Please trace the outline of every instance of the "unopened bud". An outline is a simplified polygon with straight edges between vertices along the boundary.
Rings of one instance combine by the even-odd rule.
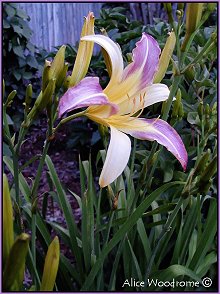
[[[64,45],[62,46],[61,46],[56,55],[51,65],[49,72],[49,80],[54,79],[58,80],[56,81],[58,82],[62,75],[64,66],[65,56],[65,52],[66,46]]]
[[[34,119],[35,119],[39,112],[46,108],[47,105],[51,106],[52,102],[52,97],[54,93],[56,80],[55,79],[51,79],[48,84],[46,89],[42,94],[42,90],[37,98],[34,105],[27,117],[27,124],[29,125],[30,122]]]
[[[190,37],[192,34],[197,28],[202,16],[203,7],[204,3],[187,3],[186,18],[186,33],[181,49],[183,51],[185,51],[186,46]]]
[[[112,203],[112,210],[116,210],[118,207],[118,200],[120,193],[123,189],[121,189],[121,191],[120,189],[114,197],[113,196]]]
[[[178,2],[177,7],[178,10],[183,10],[184,8],[185,3],[182,3]]]
[[[203,102],[200,102],[198,106],[198,109],[197,109],[200,120],[202,120],[203,116],[204,107],[203,106]]]
[[[155,75],[153,83],[157,83],[161,82],[161,81],[165,75],[170,62],[171,57],[173,53],[173,51],[175,47],[176,41],[176,37],[174,32],[171,32],[162,51],[159,61],[159,65],[157,73]]]
[[[178,114],[178,118],[180,119],[184,117],[184,113],[183,104],[181,103],[179,107]]]
[[[7,260],[6,265],[3,276],[3,290],[7,292],[10,291],[20,291],[21,289],[22,284],[24,276],[26,255],[28,251],[30,238],[28,234],[22,233],[22,234],[18,236],[13,245],[10,252],[9,256]]]
[[[70,78],[71,78],[69,75],[65,78],[63,86],[65,92],[68,90],[70,82]]]
[[[32,90],[32,86],[33,85],[29,84],[26,89],[25,104],[25,113],[28,113],[30,110],[30,106],[32,99],[32,92],[33,94]]]
[[[207,166],[201,175],[201,180],[202,182],[206,182],[208,181],[216,174],[217,170],[217,154]]]
[[[198,163],[195,169],[195,174],[199,174],[198,175],[202,173],[206,167],[210,159],[211,150],[209,149],[204,153],[203,154],[198,162]]]
[[[94,42],[91,42],[80,40],[79,46],[74,66],[71,76],[69,84],[70,87],[74,86],[82,80],[85,76],[88,70],[92,55],[94,44]],[[81,38],[88,35],[93,35],[94,33],[94,22],[95,20],[93,12],[89,12],[86,18],[85,19],[81,34]]]
[[[182,105],[181,96],[181,91],[179,88],[176,95],[176,99],[173,104],[172,117],[174,118],[178,117],[179,110],[181,103]]]
[[[8,97],[5,104],[7,108],[9,106],[10,106],[13,101],[14,97],[16,96],[17,92],[18,91],[14,90],[8,95]]]
[[[213,12],[217,6],[217,3],[207,3],[207,9],[209,12]]]
[[[50,77],[49,79],[49,74],[51,66],[51,62],[47,60],[45,60],[44,69],[43,68],[42,83],[42,91],[44,92],[48,84]]]
[[[209,104],[206,104],[205,109],[205,114],[208,118],[210,114],[210,108]]]
[[[14,241],[13,221],[13,214],[12,203],[9,188],[7,177],[4,173],[3,176],[3,231],[2,229],[3,235],[3,240],[2,238],[3,244],[3,270],[4,268],[7,260],[9,256],[10,251]]]
[[[43,291],[53,291],[57,274],[59,264],[60,252],[60,246],[58,237],[56,236],[48,248],[48,249],[45,261],[44,266],[42,281],[40,290]]]
[[[63,69],[62,73],[60,75],[59,79],[57,80],[56,87],[59,89],[62,85],[63,84],[66,77],[67,72],[68,68],[68,63],[65,63]]]

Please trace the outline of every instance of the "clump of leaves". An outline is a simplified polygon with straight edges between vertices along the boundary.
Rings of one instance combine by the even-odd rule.
[[[30,19],[23,10],[19,9],[15,3],[4,3],[3,6],[3,61],[4,75],[6,86],[7,91],[17,90],[17,94],[20,99],[24,98],[25,89],[24,85],[25,85],[31,82],[33,86],[37,87],[37,72],[42,69],[42,65],[39,64],[39,60],[40,54],[37,53],[37,48],[32,44],[30,40],[32,35],[32,32],[29,26],[28,22]]]

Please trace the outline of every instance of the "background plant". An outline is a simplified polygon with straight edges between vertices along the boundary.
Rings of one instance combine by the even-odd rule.
[[[208,23],[196,28],[189,47],[185,52],[180,50],[185,34],[185,28],[182,24],[183,7],[178,7],[176,21],[171,21],[171,25],[157,19],[155,26],[146,26],[130,21],[123,8],[107,9],[102,12],[102,18],[96,22],[97,29],[104,27],[107,33],[122,46],[125,61],[129,61],[129,53],[142,32],[146,31],[155,37],[163,49],[169,31],[173,28],[178,38],[177,45],[163,82],[170,86],[171,94],[167,103],[149,108],[143,115],[155,117],[161,114],[163,119],[168,119],[182,137],[189,155],[189,163],[186,173],[179,170],[179,166],[170,154],[154,143],[134,141],[131,159],[123,174],[107,189],[98,190],[96,177],[99,173],[107,151],[97,149],[97,158],[88,155],[88,160],[79,160],[81,194],[71,191],[71,195],[75,198],[81,211],[81,221],[77,226],[67,194],[70,192],[61,183],[48,152],[51,127],[48,123],[47,140],[43,150],[35,181],[30,186],[22,173],[22,169],[16,169],[16,161],[19,155],[18,145],[23,143],[22,133],[17,137],[9,127],[6,114],[9,104],[13,102],[14,97],[6,95],[4,107],[5,139],[12,153],[12,159],[6,155],[3,162],[14,176],[14,184],[11,188],[11,195],[14,203],[16,224],[15,229],[16,234],[30,229],[32,237],[26,265],[32,277],[32,285],[39,291],[40,283],[38,277],[43,273],[43,260],[55,231],[64,245],[72,252],[67,258],[61,251],[60,260],[55,289],[59,291],[97,290],[136,291],[136,288],[122,287],[123,282],[130,277],[140,280],[155,278],[162,280],[176,279],[182,281],[194,280],[199,281],[206,275],[213,280],[213,285],[209,290],[216,290],[217,276],[216,272],[217,250],[216,236],[217,224],[217,209],[216,205],[217,187],[216,179],[217,159],[217,97],[216,86],[217,82],[216,43],[215,26]],[[47,219],[44,212],[48,209],[48,195],[44,196],[43,210],[37,204],[39,178],[43,163],[47,166],[49,188],[47,192],[64,214],[66,226]],[[100,53],[93,58],[89,74],[101,75],[103,86],[109,79]],[[73,63],[74,48],[67,46],[65,60]],[[61,87],[56,90],[52,87],[51,96],[54,98],[65,90]],[[202,23],[211,12],[210,7],[204,6]],[[162,289],[146,286],[146,291],[158,291]],[[176,96],[176,101],[172,104],[173,96]],[[206,291],[200,284],[199,290]],[[27,88],[26,99],[30,96]],[[174,290],[193,290],[188,288]],[[36,246],[35,235],[38,241]],[[91,130],[97,130],[92,126]]]

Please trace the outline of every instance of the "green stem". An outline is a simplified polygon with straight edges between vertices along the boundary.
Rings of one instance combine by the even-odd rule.
[[[197,63],[201,60],[205,53],[207,53],[212,49],[215,44],[216,41],[211,38],[210,38],[206,44],[197,56],[181,71],[182,74],[186,72],[190,67]]]
[[[37,280],[35,275],[35,271],[37,271],[36,266],[36,213],[32,213],[31,225],[32,229],[31,236],[31,249],[33,261],[33,265],[34,269],[32,274],[33,278],[34,281],[33,281],[36,286],[36,284]]]
[[[206,13],[203,17],[196,30],[193,32],[188,41],[185,48],[184,49],[182,48],[183,53],[182,57],[180,61],[180,65],[184,64],[185,59],[187,55],[189,49],[194,38],[198,33],[200,28],[205,22],[208,18],[210,14],[211,13]]]
[[[50,141],[47,139],[43,149],[43,151],[37,171],[33,186],[32,187],[31,195],[32,199],[36,198],[36,194],[39,184],[42,172],[43,167],[47,153],[48,150],[50,145]]]
[[[174,97],[176,93],[180,82],[182,78],[182,77],[178,75],[179,76],[174,76],[174,78],[172,86],[170,92],[162,117],[163,120],[167,121],[170,109],[172,104],[173,98]],[[144,195],[146,191],[147,187],[149,187],[149,184],[150,182],[158,162],[159,155],[162,149],[162,145],[159,150],[159,152],[156,159],[153,164],[153,166],[147,179],[145,185],[145,190],[143,194]],[[154,142],[149,156],[148,158],[147,165],[151,162],[156,151],[158,144],[157,142]]]
[[[84,111],[71,115],[61,120],[57,126],[55,126],[57,127],[53,129],[53,133],[55,133],[59,127],[68,122],[72,120],[81,116],[85,115],[86,111],[85,109]]]
[[[155,243],[156,245],[153,250],[149,262],[146,272],[145,277],[145,284],[147,284],[147,280],[149,277],[151,272],[152,266],[154,262],[155,257],[160,247],[161,243],[162,240],[168,231],[169,231],[172,224],[176,216],[184,201],[185,200],[181,197],[178,202],[175,208],[171,214],[170,215],[165,225],[164,226],[162,231]]]

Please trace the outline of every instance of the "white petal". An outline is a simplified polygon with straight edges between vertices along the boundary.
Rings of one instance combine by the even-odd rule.
[[[120,114],[135,113],[136,111],[154,104],[160,102],[167,100],[170,92],[168,88],[165,84],[159,84],[161,83],[157,84],[154,84],[147,87],[135,97],[128,98],[127,100],[119,104],[120,111],[117,113]]]
[[[122,55],[120,47],[108,37],[107,37],[103,35],[91,35],[81,38],[82,41],[91,41],[96,43],[103,47],[105,49],[109,56],[111,61],[111,67],[112,72],[110,81],[106,89],[109,88],[113,87],[113,85],[118,84],[121,80],[123,72],[123,68],[124,68]]]
[[[104,187],[110,184],[122,173],[126,166],[128,162],[131,150],[131,143],[129,137],[125,134],[119,131],[115,128],[111,126],[111,136],[110,143],[108,149],[106,158],[101,175],[100,176],[99,183],[101,187]]]

